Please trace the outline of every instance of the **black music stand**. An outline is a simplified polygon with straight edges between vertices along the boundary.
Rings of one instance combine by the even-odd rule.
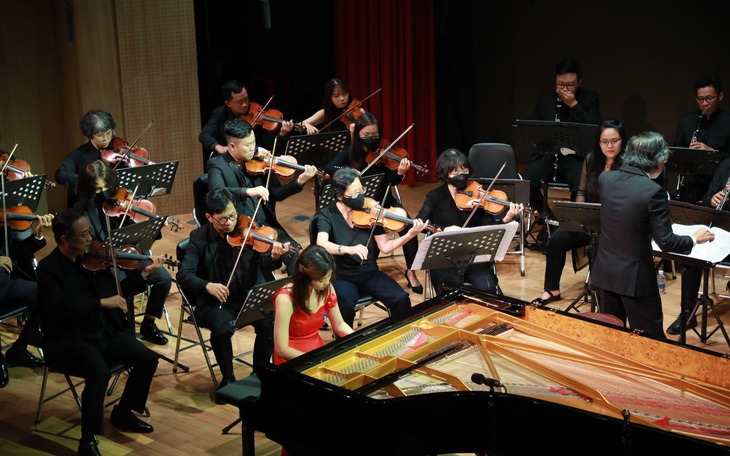
[[[385,176],[384,174],[376,174],[359,178],[363,187],[364,195],[367,197],[380,200],[380,195],[376,195],[378,190],[382,186]],[[323,208],[333,204],[336,202],[336,198],[330,190],[331,184],[326,184],[322,190],[321,198],[320,198],[316,207],[318,214]]]
[[[174,179],[179,163],[179,159],[172,161],[156,163],[137,167],[121,168],[116,170],[120,186],[131,191],[139,184],[135,197],[140,197],[145,198],[172,193],[171,192]]]
[[[41,174],[26,178],[14,180],[5,180],[4,187],[6,192],[1,197],[5,199],[5,203],[8,208],[14,206],[22,205],[30,208],[32,212],[36,213],[39,203],[42,190],[43,191],[46,178],[46,174]]]
[[[678,174],[678,178],[674,200],[680,199],[682,190],[684,187],[684,180],[686,176],[707,176],[712,177],[717,169],[721,161],[725,158],[725,154],[717,150],[711,150],[695,149],[683,147],[670,147],[671,153],[665,166],[668,172],[673,172]]]
[[[703,277],[702,295],[696,300],[695,305],[690,315],[694,315],[701,304],[702,307],[702,324],[699,332],[693,328],[702,343],[705,343],[719,328],[723,334],[727,344],[730,348],[730,339],[716,310],[713,301],[709,297],[709,273],[718,263],[690,257],[686,255],[666,253],[654,249],[654,255],[664,259],[672,260],[678,264],[698,267],[702,269]],[[730,212],[718,210],[683,202],[669,201],[669,213],[674,223],[686,225],[707,225],[711,223],[716,227],[730,231]],[[686,326],[687,320],[684,313],[680,308],[680,334],[679,343],[686,343]],[[707,319],[708,309],[712,311],[718,326],[708,333],[707,326]]]
[[[273,312],[273,297],[276,292],[293,280],[289,276],[257,285],[250,289],[236,318],[230,322],[233,327],[239,328],[243,327],[265,317]]]
[[[561,230],[586,233],[590,236],[590,242],[588,258],[588,273],[584,285],[584,289],[578,297],[566,308],[565,312],[575,309],[579,313],[576,307],[577,303],[584,299],[587,301],[590,295],[591,312],[600,312],[600,309],[597,290],[592,285],[590,277],[593,265],[597,252],[599,235],[601,230],[600,223],[600,211],[601,205],[597,203],[587,203],[565,202],[559,201],[555,203],[557,219],[559,221]]]
[[[329,132],[310,135],[300,135],[291,137],[288,142],[286,147],[285,154],[295,157],[299,163],[308,164],[315,166],[320,169],[327,164],[331,162],[336,155],[346,146],[351,142],[350,131],[338,131],[336,132]],[[320,207],[319,202],[321,191],[319,179],[315,178],[314,192],[315,198],[315,207]]]
[[[521,120],[517,119],[514,126],[517,138],[515,149],[521,161],[528,163],[532,160],[532,153],[525,157],[527,151],[537,150],[538,154],[545,158],[545,166],[543,178],[543,187],[544,207],[542,216],[549,219],[552,215],[547,203],[550,165],[556,170],[558,165],[557,159],[561,148],[568,148],[574,151],[578,156],[585,156],[586,152],[592,148],[598,126],[591,124],[582,124],[578,123],[532,120]],[[551,181],[556,182],[557,177],[555,173]]]
[[[483,226],[436,233],[425,238],[421,243],[411,269],[416,270],[426,270],[456,267],[458,271],[461,283],[458,285],[464,285],[465,271],[471,264],[496,261],[502,261],[519,225],[515,221],[505,224]]]

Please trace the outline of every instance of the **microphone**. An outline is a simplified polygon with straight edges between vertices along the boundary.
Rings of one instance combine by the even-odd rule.
[[[271,29],[271,16],[270,9],[269,0],[261,0],[262,8],[263,20],[265,29]]]
[[[472,382],[478,384],[482,384],[488,386],[492,388],[502,388],[503,386],[501,382],[495,379],[486,377],[482,374],[478,373],[474,373],[471,377]]]

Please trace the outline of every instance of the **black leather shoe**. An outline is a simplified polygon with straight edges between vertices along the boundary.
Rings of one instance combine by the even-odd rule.
[[[119,406],[115,406],[111,413],[110,422],[117,429],[128,432],[141,433],[150,433],[154,431],[153,427],[149,424],[141,420],[130,410],[125,411],[120,409]]]
[[[140,326],[140,334],[142,337],[142,339],[157,345],[165,345],[168,343],[168,339],[164,335],[158,328],[154,320],[145,318]]]
[[[91,441],[80,441],[78,449],[78,455],[83,456],[101,456],[98,447],[98,443],[95,439]]]
[[[667,328],[666,333],[672,335],[680,335],[680,317],[678,316],[676,320]],[[697,320],[696,315],[692,315],[686,322],[686,331],[697,326]],[[689,315],[685,314],[685,318]]]
[[[0,388],[4,388],[9,382],[9,374],[8,369],[5,358],[0,351]]]
[[[531,303],[536,305],[539,306],[543,306],[551,302],[557,301],[562,299],[560,294],[554,295],[549,291],[545,291],[550,295],[549,297],[544,299],[539,297],[533,300]]]
[[[406,271],[405,274],[406,279],[409,287],[413,292],[419,294],[423,294],[423,287],[420,283],[417,285],[412,285],[408,277],[408,271]]]
[[[35,356],[27,350],[23,350],[15,349],[15,347],[11,347],[6,353],[6,361],[8,367],[28,367],[30,368],[41,367],[45,365],[45,361],[41,358]]]

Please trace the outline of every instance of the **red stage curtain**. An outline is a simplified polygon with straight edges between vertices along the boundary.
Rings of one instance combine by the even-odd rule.
[[[361,0],[357,1],[335,0],[336,76],[347,82],[354,97],[361,100],[376,89],[382,88],[381,92],[365,102],[363,108],[377,116],[381,122],[385,139],[392,141],[412,124],[416,124],[396,145],[409,151],[409,157],[414,163],[427,165],[431,173],[416,176],[414,170],[410,170],[403,182],[411,186],[416,180],[436,182],[434,168],[436,157],[434,46],[433,0]]]

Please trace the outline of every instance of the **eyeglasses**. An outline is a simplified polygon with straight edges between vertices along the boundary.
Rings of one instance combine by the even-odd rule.
[[[378,139],[380,138],[379,134],[375,133],[377,134],[366,135],[360,136],[360,139],[363,140]]]
[[[706,103],[711,103],[717,99],[717,97],[715,96],[708,96],[704,97],[696,97],[696,101],[699,103],[708,102]]]
[[[214,217],[210,217],[212,218],[221,225],[228,221],[229,222],[233,222],[237,219],[238,215],[239,214],[235,213],[228,216],[225,216],[219,219],[218,219]]]
[[[578,85],[575,83],[556,83],[556,86],[560,88],[568,89],[576,87]]]
[[[101,133],[97,133],[93,135],[93,137],[99,140],[105,140],[105,139],[114,137],[115,132],[113,131],[115,130],[108,130],[108,131]]]
[[[352,195],[343,194],[345,195],[343,195],[345,198],[352,199],[356,198],[361,195],[364,195],[366,190],[362,189]]]
[[[606,140],[600,140],[599,143],[602,146],[607,146],[610,144],[611,146],[615,146],[622,141],[620,138],[614,138],[616,139]]]
[[[80,238],[92,238],[92,234],[91,234],[90,230],[86,230],[80,234],[72,234],[68,236],[70,236]]]

